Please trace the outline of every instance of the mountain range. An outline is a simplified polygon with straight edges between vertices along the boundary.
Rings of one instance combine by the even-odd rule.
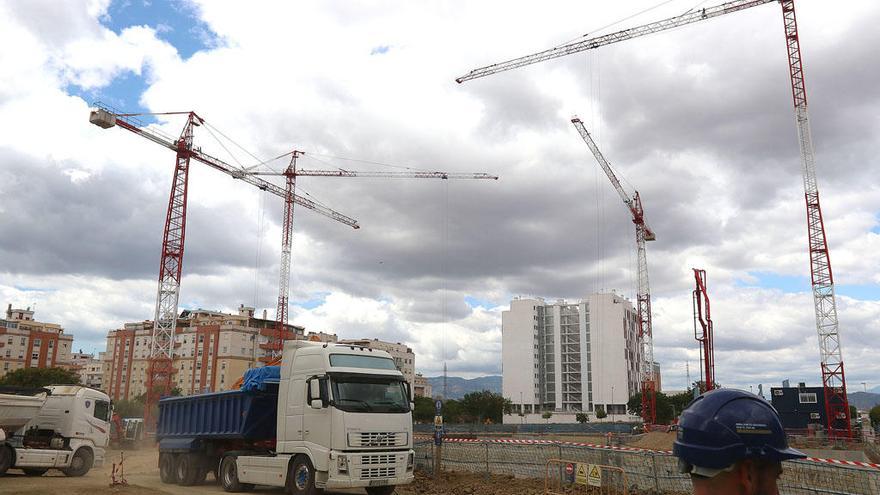
[[[855,406],[859,410],[869,410],[873,407],[880,404],[880,393],[863,392],[849,392],[847,395],[848,401],[851,406]]]
[[[499,374],[468,379],[460,377],[448,376],[447,379],[448,399],[462,399],[466,393],[477,392],[485,390],[501,395],[502,387],[502,378]],[[443,376],[426,377],[432,388],[432,393],[435,397],[443,395]]]

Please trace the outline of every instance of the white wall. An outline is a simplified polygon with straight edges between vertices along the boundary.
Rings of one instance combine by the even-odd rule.
[[[512,300],[510,310],[502,312],[502,395],[510,400],[516,405],[525,404],[534,406],[536,389],[534,347],[535,306],[545,304],[541,300],[531,299]]]

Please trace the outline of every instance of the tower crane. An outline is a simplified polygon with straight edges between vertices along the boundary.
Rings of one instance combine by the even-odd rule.
[[[293,225],[294,203],[293,196],[297,176],[340,177],[408,178],[431,179],[486,179],[497,180],[499,177],[483,173],[461,173],[418,171],[397,172],[383,171],[355,171],[339,169],[335,170],[311,170],[297,169],[296,162],[298,157],[303,156],[304,152],[297,150],[290,153],[291,159],[286,169],[281,172],[247,172],[248,175],[256,176],[263,175],[284,176],[286,180],[285,199],[282,235],[282,244],[280,270],[279,291],[276,315],[276,327],[274,337],[265,345],[272,353],[264,359],[269,363],[274,363],[279,359],[287,326],[289,287]]]
[[[806,90],[796,17],[794,0],[732,0],[718,5],[689,11],[685,14],[600,36],[588,37],[529,55],[475,69],[455,80],[459,83],[627,40],[676,28],[697,22],[767,4],[777,2],[781,5],[788,62],[803,178],[807,216],[808,239],[815,318],[820,350],[820,357],[827,425],[829,436],[852,436],[835,297],[833,277],[819,198],[815,167],[815,155],[809,122]]]
[[[646,253],[646,241],[656,241],[655,234],[645,221],[643,208],[638,190],[631,195],[625,190],[610,165],[601,152],[582,122],[578,117],[573,117],[571,121],[591,151],[631,214],[634,225],[635,223],[638,266],[638,280],[637,307],[642,360],[640,364],[641,376],[642,417],[646,426],[656,424],[656,377],[654,376],[651,305]]]
[[[284,198],[355,229],[359,228],[357,221],[311,200],[297,195],[261,178],[246,174],[242,170],[204,152],[198,147],[193,146],[193,128],[206,124],[204,120],[194,112],[174,112],[149,114],[139,113],[118,113],[101,104],[96,104],[90,115],[90,122],[105,129],[116,126],[132,132],[171,150],[177,154],[163,237],[157,298],[147,375],[145,410],[145,423],[149,429],[155,426],[152,408],[162,396],[170,393],[173,370],[173,344],[178,312],[178,302],[184,254],[189,164],[191,159],[195,160],[266,191]],[[179,138],[175,138],[145,124],[138,119],[138,115],[186,115],[186,122]]]
[[[693,292],[694,320],[695,339],[701,344],[701,359],[702,369],[701,373],[704,378],[704,389],[699,392],[707,392],[716,388],[714,367],[714,331],[711,316],[710,301],[708,296],[706,272],[702,269],[693,268],[696,288]]]

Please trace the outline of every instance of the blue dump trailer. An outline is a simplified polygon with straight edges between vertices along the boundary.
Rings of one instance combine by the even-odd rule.
[[[159,402],[159,418],[156,435],[159,446],[159,468],[162,481],[188,486],[204,481],[208,472],[213,471],[215,475],[219,462],[223,455],[233,451],[250,453],[269,452],[275,448],[278,393],[277,380],[263,377],[251,381],[249,386],[246,379],[246,386],[241,390],[237,390],[182,397],[168,397]]]

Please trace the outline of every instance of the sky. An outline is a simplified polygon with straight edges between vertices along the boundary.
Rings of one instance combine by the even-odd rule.
[[[36,320],[60,323],[84,351],[102,351],[108,330],[153,317],[160,249],[174,160],[172,152],[122,129],[101,129],[88,123],[89,106],[98,101],[129,113],[196,112],[212,126],[196,127],[196,146],[237,166],[249,166],[298,148],[302,168],[380,171],[434,170],[495,173],[499,181],[299,177],[296,192],[359,221],[359,231],[300,207],[295,212],[289,319],[309,330],[334,332],[343,338],[375,337],[412,346],[418,372],[468,377],[501,373],[501,314],[518,295],[575,300],[592,292],[614,290],[632,299],[636,287],[634,230],[627,211],[569,120],[578,114],[630,191],[638,190],[657,240],[648,244],[655,351],[665,389],[682,389],[699,375],[691,302],[694,267],[707,269],[715,332],[717,381],[726,386],[778,385],[784,379],[820,384],[819,354],[810,287],[803,191],[780,8],[773,3],[682,28],[460,84],[453,80],[472,69],[601,33],[686,12],[697,0],[563,1],[546,4],[519,1],[229,2],[114,0],[0,0],[0,303],[36,307]],[[880,360],[876,359],[880,312],[880,177],[874,149],[880,139],[880,66],[875,64],[880,4],[853,0],[844,8],[816,0],[800,0],[797,8],[823,212],[835,278],[843,354],[850,390],[880,386]],[[179,307],[234,311],[242,303],[274,317],[278,283],[282,201],[196,162],[190,173],[185,259]],[[180,116],[144,116],[153,128],[177,137],[184,125]],[[287,164],[282,158],[258,168],[280,170]]]

